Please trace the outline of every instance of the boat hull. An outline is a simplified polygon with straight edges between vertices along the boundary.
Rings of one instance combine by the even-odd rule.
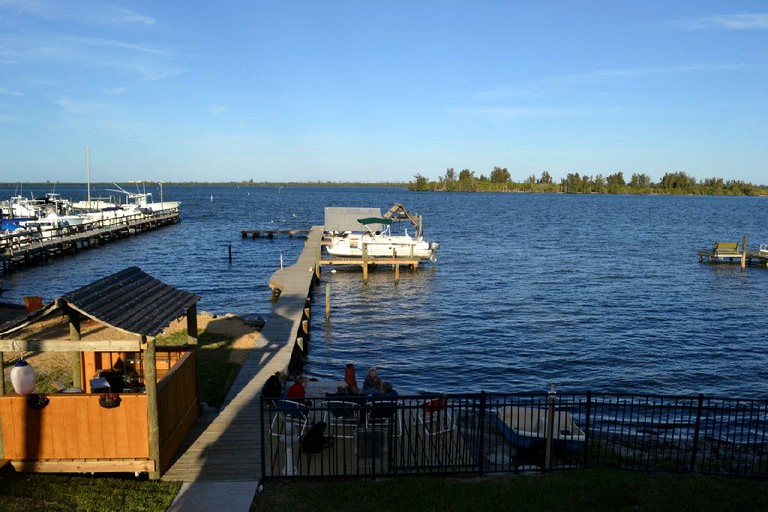
[[[537,447],[546,443],[548,410],[541,408],[510,406],[499,407],[497,414],[497,427],[506,440],[515,446],[522,449]],[[554,415],[553,442],[554,446],[572,451],[576,451],[584,446],[586,439],[585,433],[574,421],[570,413],[563,411],[555,411]]]
[[[409,236],[392,236],[372,237],[349,235],[331,237],[331,243],[326,248],[327,254],[338,257],[362,257],[365,250],[369,257],[391,257],[407,259],[434,260],[436,258],[437,244],[415,239]]]

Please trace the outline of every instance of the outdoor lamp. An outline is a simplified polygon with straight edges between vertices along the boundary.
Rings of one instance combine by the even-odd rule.
[[[34,390],[35,384],[35,372],[34,368],[22,359],[19,359],[11,370],[10,375],[13,388],[20,395],[28,395]]]

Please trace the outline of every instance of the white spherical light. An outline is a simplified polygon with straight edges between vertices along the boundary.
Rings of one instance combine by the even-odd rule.
[[[19,395],[28,395],[34,390],[35,384],[35,372],[32,366],[22,359],[20,359],[14,366],[11,371],[10,374],[11,381],[14,389]]]

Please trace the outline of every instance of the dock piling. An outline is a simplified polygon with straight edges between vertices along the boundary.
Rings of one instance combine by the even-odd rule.
[[[745,270],[746,264],[747,242],[747,235],[745,234],[743,238],[742,246],[741,265],[741,271],[744,272]]]
[[[327,322],[330,318],[331,304],[331,285],[328,281],[328,283],[326,283],[326,295],[325,312],[326,320]]]

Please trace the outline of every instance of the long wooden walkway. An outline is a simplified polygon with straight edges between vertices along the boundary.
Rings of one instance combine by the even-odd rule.
[[[190,482],[234,482],[241,481],[258,482],[261,477],[261,438],[260,393],[264,383],[270,375],[287,367],[300,329],[307,299],[311,290],[316,262],[320,249],[323,226],[314,226],[310,231],[302,253],[294,265],[274,272],[270,280],[270,287],[280,289],[279,299],[273,306],[267,322],[261,331],[255,348],[251,350],[232,387],[218,416],[202,433],[193,429],[191,436],[197,439],[189,439],[186,450],[163,476],[162,480]],[[185,507],[183,500],[177,507]]]

